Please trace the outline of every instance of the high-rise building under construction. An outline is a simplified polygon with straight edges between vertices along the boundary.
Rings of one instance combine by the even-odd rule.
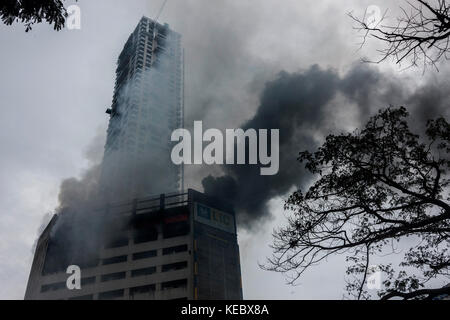
[[[107,197],[60,210],[39,237],[24,299],[226,299],[242,299],[242,281],[234,210],[222,199],[215,199],[193,190],[182,191],[182,168],[174,166],[170,159],[170,132],[183,124],[182,53],[179,34],[171,31],[167,25],[161,25],[144,17],[129,38],[118,60],[115,89],[112,107],[107,110],[110,116],[100,187]],[[74,265],[80,267],[80,289],[67,287],[67,281],[70,275],[66,273],[67,268]]]
[[[102,191],[106,193],[107,198],[116,200],[120,198],[126,199],[154,194],[178,191],[182,189],[182,167],[174,165],[170,158],[172,144],[170,137],[173,130],[183,126],[183,56],[180,34],[171,30],[167,24],[162,25],[144,16],[128,39],[118,59],[116,73],[116,80],[112,105],[107,111],[110,117],[102,169],[101,182]]]

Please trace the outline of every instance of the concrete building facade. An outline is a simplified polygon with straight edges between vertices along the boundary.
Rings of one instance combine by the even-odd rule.
[[[51,300],[56,299],[82,299],[86,300],[119,299],[145,300],[208,299],[242,300],[242,287],[240,267],[239,249],[237,241],[235,217],[231,208],[215,199],[190,189],[186,193],[164,194],[158,197],[138,199],[131,202],[119,203],[92,212],[105,218],[104,224],[109,232],[107,237],[102,237],[98,248],[88,248],[82,244],[76,248],[64,246],[64,236],[68,232],[57,222],[59,217],[55,216],[39,238],[26,292],[25,299]],[[65,272],[69,265],[79,265],[81,269],[81,290],[69,290],[65,284],[70,275]],[[62,241],[65,250],[58,250]],[[86,234],[87,239],[93,235]],[[75,254],[82,251],[82,255]]]

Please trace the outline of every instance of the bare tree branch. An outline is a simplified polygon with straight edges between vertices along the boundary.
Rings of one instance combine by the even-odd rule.
[[[368,37],[372,37],[380,41],[384,44],[384,48],[378,50],[381,56],[379,59],[365,61],[379,63],[391,58],[398,64],[409,60],[409,66],[418,66],[421,62],[425,68],[428,64],[436,67],[437,62],[442,59],[448,60],[450,51],[450,4],[445,0],[427,1],[415,0],[415,3],[408,2],[409,9],[401,8],[402,16],[398,18],[396,24],[384,24],[386,20],[386,11],[378,23],[374,25],[367,23],[365,14],[361,19],[357,17],[351,12],[348,14],[356,23],[355,29],[363,33],[362,47],[367,41]]]
[[[384,109],[369,120],[364,129],[349,134],[329,135],[322,146],[315,153],[301,152],[299,159],[311,173],[318,175],[318,179],[305,194],[300,190],[291,195],[285,205],[285,209],[291,212],[287,226],[274,231],[273,254],[264,269],[285,273],[293,284],[309,268],[336,254],[351,254],[353,264],[349,273],[361,275],[361,281],[348,287],[357,292],[354,296],[359,299],[367,296],[363,290],[369,266],[370,255],[382,251],[384,246],[404,238],[413,236],[422,240],[423,245],[414,248],[406,254],[401,266],[418,268],[426,279],[447,275],[450,269],[447,250],[450,243],[450,199],[448,189],[450,185],[449,171],[450,167],[450,126],[444,118],[429,121],[424,138],[410,132],[406,119],[408,115],[404,107]],[[425,285],[426,281],[400,272],[395,281],[386,282],[384,293],[396,291],[412,292]],[[385,271],[392,277],[394,272],[386,266]]]

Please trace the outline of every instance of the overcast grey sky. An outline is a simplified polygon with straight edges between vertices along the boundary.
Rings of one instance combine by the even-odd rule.
[[[39,228],[58,204],[58,190],[62,179],[81,176],[91,163],[101,158],[108,118],[105,112],[112,99],[116,60],[127,38],[143,15],[153,18],[164,0],[100,0],[90,1],[82,0],[77,3],[81,9],[81,30],[64,30],[57,32],[47,25],[35,25],[30,33],[25,33],[23,25],[0,26],[0,151],[0,299],[22,299],[31,265],[32,249]],[[160,20],[182,35],[186,56],[186,97],[187,127],[195,120],[204,120],[204,127],[236,128],[252,118],[258,108],[260,96],[267,82],[275,79],[280,71],[300,72],[317,63],[323,70],[330,68],[343,77],[359,65],[361,57],[375,54],[376,44],[371,43],[358,51],[358,35],[352,28],[352,21],[345,15],[352,10],[361,16],[369,5],[377,5],[383,10],[389,7],[393,16],[400,1],[322,0],[226,0],[222,1],[200,0],[169,0]],[[343,294],[345,265],[342,257],[333,258],[306,274],[296,287],[287,286],[282,275],[261,270],[258,266],[270,254],[271,230],[284,221],[283,195],[270,200],[270,218],[255,222],[253,230],[239,229],[245,299],[341,299]],[[448,92],[449,80],[447,69],[422,75],[422,70],[401,71],[390,63],[373,67],[371,73],[382,79],[378,83],[402,93],[397,95],[376,88],[368,101],[373,109],[386,106],[388,96],[394,105],[410,102],[417,88],[436,86],[439,92]],[[335,108],[327,122],[327,128],[352,129],[357,125],[360,114],[357,97],[351,101],[338,97],[327,105]],[[201,190],[201,181],[206,174],[221,175],[221,167],[189,167],[186,173],[188,186]],[[315,139],[321,140],[320,131]]]

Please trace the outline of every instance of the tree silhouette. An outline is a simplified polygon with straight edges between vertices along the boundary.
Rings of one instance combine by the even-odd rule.
[[[423,66],[432,65],[436,67],[436,63],[441,59],[449,59],[450,47],[450,4],[445,0],[429,1],[415,0],[415,3],[408,2],[409,8],[401,8],[403,16],[399,17],[396,24],[384,24],[387,12],[373,25],[366,21],[366,16],[359,18],[350,13],[349,16],[358,23],[356,29],[364,32],[362,46],[366,43],[367,38],[371,36],[383,42],[386,46],[382,49],[378,50],[381,54],[381,58],[376,63],[382,62],[388,58],[392,58],[399,64],[406,60],[410,60],[410,66],[416,66],[423,62]]]
[[[0,7],[0,16],[3,22],[7,25],[11,25],[15,22],[21,21],[26,27],[25,31],[27,32],[31,30],[33,24],[40,23],[44,20],[53,25],[54,30],[60,31],[64,26],[65,20],[68,15],[62,1],[60,0],[23,0],[19,1],[15,0],[2,0]]]
[[[345,253],[350,264],[346,274],[356,279],[347,283],[347,292],[358,299],[371,297],[364,285],[371,272],[372,255],[385,253],[388,248],[403,239],[420,240],[420,244],[406,253],[397,273],[391,265],[378,265],[379,271],[385,275],[382,287],[377,293],[386,299],[398,296],[408,299],[425,297],[432,298],[439,294],[450,293],[450,288],[424,289],[425,285],[432,279],[449,276],[450,256],[448,248],[450,243],[450,209],[448,188],[450,183],[449,175],[450,125],[443,117],[428,121],[423,139],[412,133],[408,128],[406,108],[389,108],[381,110],[368,121],[364,129],[349,134],[329,135],[323,145],[314,154],[306,151],[300,153],[299,161],[304,162],[307,170],[319,177],[304,195],[301,190],[293,193],[286,202],[285,209],[292,211],[286,226],[274,231],[273,255],[263,268],[285,273],[291,283],[295,283],[305,270],[335,254]],[[407,272],[403,269],[414,268],[415,272]]]

